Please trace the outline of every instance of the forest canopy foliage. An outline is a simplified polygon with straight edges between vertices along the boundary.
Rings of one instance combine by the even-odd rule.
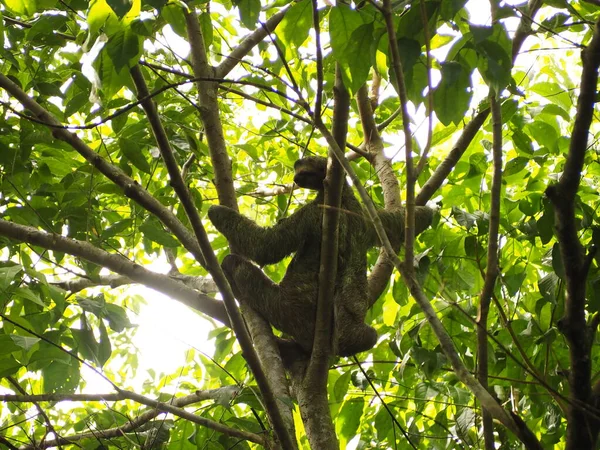
[[[600,427],[600,354],[596,330],[600,321],[600,167],[596,100],[600,49],[600,3],[596,0],[532,0],[523,3],[473,0],[358,1],[155,0],[0,0],[0,448],[293,449],[381,448],[596,449]],[[317,330],[311,359],[284,369],[268,325],[250,309],[239,309],[218,263],[232,250],[206,217],[211,204],[227,205],[265,227],[291,215],[313,195],[292,185],[294,161],[311,154],[330,157],[321,251]],[[376,347],[350,358],[331,358],[330,344],[337,251],[338,187],[346,176],[379,234],[384,250],[369,250],[368,324],[378,332]],[[215,352],[206,355],[191,341],[184,365],[172,373],[147,372],[142,383],[132,383],[140,357],[133,343],[138,315],[145,306],[138,284],[166,295],[165,310],[176,300],[204,318]],[[404,247],[396,257],[372,208],[406,212]],[[436,208],[432,226],[415,238],[415,205]],[[289,259],[262,269],[276,283],[284,275]],[[98,393],[90,379],[102,376],[109,390]]]

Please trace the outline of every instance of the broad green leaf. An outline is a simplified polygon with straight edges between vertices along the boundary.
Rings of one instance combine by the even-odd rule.
[[[9,10],[13,12],[18,15],[32,16],[36,12],[37,8],[37,0],[4,0],[3,2]]]
[[[149,174],[151,170],[150,165],[147,160],[142,147],[138,143],[131,139],[120,138],[119,141],[119,146],[125,157],[137,168],[143,172]]]
[[[14,295],[16,296],[34,303],[40,306],[44,307],[46,306],[44,302],[37,293],[26,287],[20,287],[14,290]]]
[[[125,310],[121,306],[109,303],[105,307],[105,317],[108,321],[111,329],[117,332],[122,332],[125,328],[129,328],[134,326],[130,321]]]
[[[182,37],[187,37],[187,34],[185,22],[185,18],[183,12],[182,6],[175,2],[171,3],[170,1],[161,11],[161,15],[165,20],[172,28],[175,33]]]
[[[33,39],[38,35],[54,35],[55,32],[59,30],[68,22],[68,18],[62,15],[49,15],[45,14],[41,16],[35,22],[29,30],[27,35],[29,39]]]
[[[199,21],[204,42],[205,50],[208,51],[213,41],[213,28],[211,18],[209,13],[202,13],[199,17]]]
[[[552,265],[554,272],[560,279],[565,280],[565,269],[559,244],[555,243],[552,249]]]
[[[332,52],[336,60],[345,60],[345,53],[353,32],[364,23],[360,13],[343,4],[340,4],[330,9],[329,17],[330,26],[329,28]]]
[[[152,241],[164,246],[174,248],[179,246],[179,242],[163,229],[161,224],[155,220],[149,220],[140,225],[139,229],[144,235],[144,236]]]
[[[557,144],[558,136],[556,130],[551,125],[539,120],[529,123],[526,128],[530,131],[531,135],[540,145],[545,147],[552,151],[557,151]]]
[[[287,51],[300,47],[308,37],[310,29],[312,29],[312,4],[310,0],[303,0],[294,4],[289,10],[277,28],[277,34],[281,39]],[[291,58],[292,55],[286,53],[286,58]]]
[[[91,36],[94,35],[102,29],[106,32],[111,33],[117,30],[119,26],[117,16],[106,0],[91,0],[87,18]]]
[[[504,170],[504,175],[507,176],[513,175],[518,173],[525,169],[530,160],[529,158],[523,157],[518,157],[508,161]]]
[[[102,94],[102,97],[107,100],[112,98],[123,86],[126,86],[132,82],[128,71],[124,68],[119,72],[117,72],[113,63],[105,48],[100,53],[93,65],[99,76],[100,84],[95,84],[93,94],[98,95]]]
[[[352,32],[347,46],[341,55],[338,53],[339,62],[342,64],[342,72],[345,86],[354,94],[366,82],[371,66],[371,60],[370,56],[372,47],[373,33],[373,25],[369,23],[360,26]]]
[[[10,338],[15,345],[26,350],[28,350],[40,341],[40,339],[36,337],[25,336],[15,335],[10,335]]]
[[[121,72],[123,68],[130,68],[138,62],[141,49],[140,38],[129,29],[118,32],[111,36],[105,47],[107,53],[111,59],[115,68],[116,72]]]
[[[355,436],[359,426],[363,412],[365,403],[363,397],[356,397],[358,398],[353,398],[344,403],[338,414],[336,426],[338,437],[340,438],[342,446]]]
[[[334,398],[336,402],[342,402],[348,391],[349,385],[351,378],[351,371],[347,371],[339,377],[336,381],[334,387]]]
[[[556,289],[558,285],[559,281],[558,276],[554,273],[550,273],[542,278],[538,283],[539,290],[546,300],[552,303],[555,303],[556,295]]]
[[[106,328],[103,321],[100,321],[99,324],[100,338],[98,343],[98,347],[97,356],[99,366],[102,367],[106,364],[112,353],[112,348],[109,336]]]
[[[98,365],[98,343],[94,335],[94,333],[86,318],[85,312],[80,315],[81,329],[70,329],[73,335],[77,344],[78,353],[85,359]]]
[[[44,392],[49,393],[59,392],[64,393],[73,393],[76,389],[80,379],[79,368],[79,363],[73,358],[72,361],[66,364],[62,362],[53,362],[42,370]]]
[[[239,10],[240,20],[244,25],[248,29],[252,30],[256,27],[256,23],[260,14],[261,4],[260,0],[234,0],[235,5],[237,6]]]
[[[4,378],[16,374],[23,365],[17,361],[12,355],[8,355],[8,356],[0,358],[0,378]]]
[[[463,119],[465,114],[469,107],[472,95],[470,75],[461,64],[454,62],[448,62],[441,66],[442,78],[440,83],[434,91],[434,106],[436,114],[439,119],[444,125],[457,124]]]
[[[18,280],[17,276],[23,269],[19,264],[15,264],[5,267],[0,267],[0,291],[4,292],[8,290],[11,285],[14,281]]]

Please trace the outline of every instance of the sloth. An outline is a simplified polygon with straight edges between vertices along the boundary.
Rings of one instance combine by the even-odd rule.
[[[215,205],[210,207],[208,215],[215,228],[226,237],[236,253],[227,255],[222,262],[222,267],[237,299],[260,314],[274,327],[290,337],[306,354],[310,354],[313,343],[318,297],[324,192],[324,183],[327,167],[327,159],[311,156],[296,160],[294,182],[299,186],[317,191],[317,196],[292,214],[271,227],[264,228],[230,208]],[[348,356],[371,349],[377,342],[376,329],[364,323],[369,303],[367,292],[367,251],[379,243],[374,227],[365,215],[350,186],[345,181],[342,192],[339,226],[338,265],[334,293],[334,354],[341,356]],[[381,210],[378,214],[395,249],[399,249],[404,237],[404,210],[389,212]],[[293,257],[281,282],[277,285],[252,262],[262,266],[276,263],[293,253]],[[427,207],[416,207],[416,235],[430,226],[434,210]]]

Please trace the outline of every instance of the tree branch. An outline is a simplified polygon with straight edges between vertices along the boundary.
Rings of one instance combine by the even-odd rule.
[[[375,121],[371,101],[368,96],[367,88],[365,84],[358,90],[356,98],[359,115],[363,129],[364,145],[369,155],[370,160],[382,186],[385,210],[394,211],[401,209],[400,191],[397,177],[388,158],[384,154],[384,144]],[[380,296],[387,286],[394,267],[385,250],[382,248],[375,264],[368,278],[368,289],[369,307],[371,307]]]
[[[240,44],[228,55],[220,65],[215,68],[215,73],[217,77],[225,77],[239,62],[246,55],[271,32],[274,30],[284,17],[290,7],[286,7],[272,16],[259,28],[244,38]]]
[[[487,108],[478,113],[464,128],[463,132],[448,155],[422,187],[415,199],[415,205],[424,205],[432,198],[434,193],[440,188],[462,156],[489,115],[491,109]]]
[[[324,209],[322,224],[322,238],[320,260],[318,300],[314,340],[311,357],[306,376],[305,385],[316,391],[322,391],[326,397],[327,378],[329,366],[329,360],[337,348],[336,335],[335,310],[342,305],[335,305],[335,293],[336,285],[330,281],[336,279],[338,265],[339,222],[342,194],[345,182],[343,169],[333,155],[330,155],[326,177],[324,181],[325,190]],[[350,96],[344,85],[339,64],[336,64],[334,95],[334,112],[332,126],[332,134],[341,148],[345,147],[348,125],[350,101]]]
[[[0,235],[8,237],[20,242],[25,242],[51,250],[66,253],[81,258],[125,276],[134,281],[143,284],[167,295],[186,305],[220,321],[225,324],[230,323],[222,302],[202,294],[165,275],[150,271],[120,255],[113,255],[86,242],[72,239],[41,231],[29,226],[21,225],[0,219]]]
[[[53,283],[52,284],[72,293],[76,293],[87,288],[99,286],[108,286],[111,288],[116,288],[120,286],[138,283],[123,275],[112,275],[100,275],[94,280],[82,277]],[[170,278],[181,282],[187,286],[204,294],[213,294],[219,291],[215,283],[212,278],[169,273]]]
[[[228,155],[219,114],[218,95],[218,88],[219,84],[215,81],[207,81],[215,76],[215,70],[209,63],[205,49],[204,40],[195,10],[191,9],[185,12],[186,25],[188,36],[188,40],[191,46],[192,68],[194,75],[199,78],[196,82],[201,118],[206,136],[215,176],[214,182],[217,190],[220,204],[238,210],[236,196],[231,169],[231,162]]]
[[[594,406],[593,401],[591,381],[591,355],[593,340],[586,319],[586,282],[589,266],[586,262],[584,249],[579,239],[575,208],[577,191],[579,187],[586,152],[588,148],[588,136],[594,113],[598,82],[598,70],[600,66],[600,19],[595,25],[592,38],[588,46],[582,52],[582,61],[583,69],[575,119],[568,153],[563,171],[558,183],[547,188],[546,193],[554,206],[556,231],[565,272],[566,290],[564,316],[558,322],[559,329],[565,336],[569,346],[571,368],[569,372],[570,399],[571,403],[567,413],[567,449],[571,450],[595,447],[600,429],[600,421],[587,413],[583,405]]]
[[[493,173],[491,189],[491,204],[490,208],[488,242],[486,272],[484,285],[479,298],[477,338],[478,357],[477,378],[483,388],[488,389],[488,318],[490,305],[499,271],[498,266],[498,242],[500,215],[502,180],[502,121],[500,105],[494,91],[490,89],[490,97],[493,126]],[[492,417],[488,410],[484,407],[482,412],[484,441],[486,450],[494,450],[493,424]]]
[[[415,215],[415,190],[416,176],[415,169],[413,165],[413,149],[412,134],[410,126],[411,119],[408,112],[408,99],[398,44],[393,17],[393,13],[391,4],[391,0],[384,0],[382,12],[386,26],[388,38],[388,43],[391,55],[391,63],[394,70],[394,74],[402,112],[402,125],[405,141],[406,197],[405,228],[405,237],[404,242],[406,264],[413,268],[414,262]]]

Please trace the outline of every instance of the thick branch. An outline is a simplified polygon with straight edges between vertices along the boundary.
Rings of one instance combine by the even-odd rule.
[[[322,226],[323,233],[321,247],[318,298],[314,342],[306,379],[304,384],[317,392],[321,391],[326,398],[326,388],[330,357],[334,353],[332,345],[335,341],[334,323],[334,309],[342,306],[334,304],[336,285],[330,281],[336,279],[338,262],[339,220],[343,187],[345,182],[343,169],[333,155],[330,155],[326,177],[324,182],[325,190],[324,210]],[[336,63],[336,79],[334,89],[334,105],[332,133],[340,148],[344,148],[347,136],[350,101],[349,94],[343,83],[340,66]]]
[[[108,286],[112,288],[135,283],[135,282],[126,276],[122,275],[115,275],[113,274],[109,275],[99,275],[95,281],[89,278],[77,278],[53,283],[54,285],[72,293],[76,293],[87,288],[99,286]]]
[[[152,272],[120,255],[113,255],[88,243],[44,232],[32,227],[17,224],[0,219],[0,235],[55,251],[63,252],[81,258],[125,276],[134,281],[143,284],[167,295],[190,307],[206,314],[226,324],[230,323],[222,302],[202,294],[172,279],[168,276]]]
[[[571,368],[569,373],[570,396],[572,401],[567,416],[567,450],[594,448],[597,440],[599,429],[599,421],[586,413],[582,405],[593,405],[591,378],[591,368],[592,332],[586,322],[586,282],[589,266],[586,262],[585,252],[578,236],[578,229],[575,214],[576,195],[579,187],[588,141],[588,136],[594,112],[598,81],[598,71],[600,64],[600,20],[596,23],[592,39],[587,47],[582,52],[582,60],[583,68],[576,115],[568,153],[563,172],[558,183],[547,188],[546,193],[554,205],[557,237],[559,242],[561,255],[565,269],[566,286],[565,309],[564,317],[558,322],[559,328],[566,338],[569,345]]]
[[[400,104],[402,111],[402,124],[405,141],[406,200],[405,227],[405,237],[404,241],[405,255],[406,262],[412,267],[414,258],[415,218],[415,192],[416,174],[413,165],[413,155],[412,134],[410,126],[411,119],[408,113],[408,98],[395,28],[391,3],[391,0],[384,0],[382,12],[384,16],[388,37],[388,43],[391,54],[391,61],[394,72],[397,89],[399,94]]]
[[[366,84],[357,91],[356,99],[364,136],[364,144],[374,169],[380,181],[383,192],[385,210],[394,211],[401,209],[400,191],[397,177],[388,158],[384,154],[384,144],[374,119],[372,103],[368,96]],[[385,250],[381,248],[379,256],[368,278],[368,290],[369,306],[372,306],[386,288],[394,267]]]
[[[76,135],[63,128],[60,123],[54,117],[35,101],[28,96],[23,90],[0,72],[0,86],[16,99],[37,118],[45,123],[52,124],[57,127],[52,129],[54,137],[68,143],[91,164],[109,179],[122,189],[125,196],[132,199],[159,219],[179,240],[192,255],[203,265],[203,259],[202,254],[198,245],[190,231],[179,221],[173,213],[136,182],[117,167],[110,164],[86,144]]]
[[[283,19],[289,8],[286,7],[272,16],[259,28],[258,28],[252,33],[244,38],[240,44],[228,55],[220,65],[215,68],[215,73],[217,77],[224,77],[232,70],[233,70],[243,57],[247,55],[250,51],[266,37],[268,32],[273,32],[282,19]]]
[[[65,290],[75,293],[87,288],[99,286],[107,286],[114,288],[125,285],[137,283],[124,275],[111,275],[100,275],[94,280],[87,278],[78,278],[57,282],[53,284]],[[176,274],[170,273],[169,278],[179,281],[203,294],[213,294],[218,292],[216,285],[212,279],[208,277],[202,277],[186,275],[178,273]]]
[[[237,201],[231,169],[231,162],[227,153],[226,142],[224,138],[222,125],[219,114],[218,95],[219,83],[207,80],[215,77],[215,70],[209,63],[205,49],[204,40],[197,16],[192,8],[185,12],[185,16],[189,43],[191,47],[192,65],[194,76],[205,79],[196,81],[201,118],[206,136],[215,176],[214,182],[217,189],[220,204],[238,211]]]
[[[479,300],[477,336],[478,348],[478,358],[477,377],[483,388],[488,389],[488,319],[489,309],[499,271],[498,266],[498,242],[502,180],[502,130],[501,111],[499,101],[492,90],[490,96],[493,124],[493,174],[491,190],[491,204],[490,208],[488,242],[486,272],[484,284]],[[491,414],[484,406],[483,411],[483,425],[485,446],[486,450],[494,450],[493,422]]]

